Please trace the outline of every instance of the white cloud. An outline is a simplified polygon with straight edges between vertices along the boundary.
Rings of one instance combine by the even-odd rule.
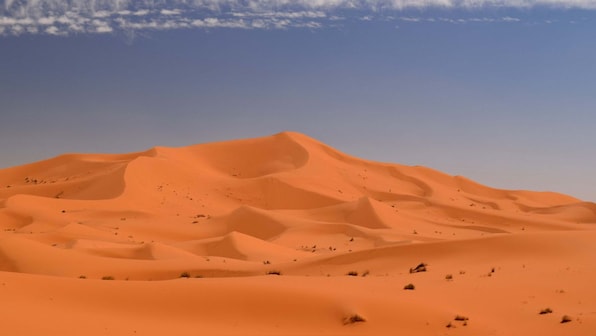
[[[43,25],[52,25],[56,20],[56,18],[52,17],[42,17],[44,18],[39,18],[37,21],[38,24]]]
[[[35,22],[32,19],[28,18],[18,18],[20,19],[9,17],[0,17],[0,26],[4,25],[5,26],[16,26],[27,25],[31,25]]]
[[[0,35],[40,34],[99,33],[108,33],[120,30],[136,30],[149,29],[156,30],[202,28],[276,29],[300,28],[317,29],[324,27],[334,27],[358,20],[365,21],[388,21],[396,19],[407,22],[425,22],[463,24],[468,23],[517,23],[522,19],[507,16],[481,17],[468,17],[474,15],[470,10],[481,8],[530,8],[539,6],[553,8],[596,9],[596,0],[18,0],[4,0],[0,7]],[[455,9],[466,9],[467,17],[462,18],[423,16],[419,17],[405,16],[399,17],[399,11],[412,8],[421,13],[418,9],[430,8]]]
[[[172,10],[166,9],[162,9],[160,12],[161,15],[180,15],[181,13],[181,11],[177,9]]]
[[[15,35],[20,35],[24,30],[24,28],[20,25],[15,25],[11,27],[12,33]]]
[[[46,28],[45,31],[47,34],[54,35],[59,35],[59,30],[58,28],[54,26],[49,26],[51,27]]]
[[[110,16],[111,14],[110,12],[103,10],[101,11],[95,12],[93,15],[93,17],[98,18],[105,18]]]
[[[98,33],[109,33],[113,31],[113,30],[110,26],[104,25],[100,26],[97,26],[96,31]]]
[[[139,10],[133,13],[132,14],[132,15],[139,16],[145,16],[151,13],[149,12],[151,11],[144,9],[143,10]]]
[[[192,21],[191,25],[195,27],[206,28],[239,28],[241,29],[256,28],[261,25],[259,23],[255,23],[256,20],[251,24],[242,19],[237,19],[221,20],[218,18],[212,17],[208,17],[210,18],[200,19]],[[260,28],[265,28],[264,26]]]
[[[400,17],[399,19],[406,22],[416,23],[423,22],[429,22],[434,23],[438,22],[455,24],[478,23],[510,23],[521,22],[521,19],[513,17],[506,16],[504,17],[498,17],[494,18],[486,17],[477,17],[459,18],[437,17]]]
[[[417,17],[400,17],[399,19],[403,21],[412,22],[418,22],[422,21],[422,19]]]

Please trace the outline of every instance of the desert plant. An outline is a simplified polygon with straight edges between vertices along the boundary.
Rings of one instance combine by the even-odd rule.
[[[351,271],[346,274],[349,276],[358,276],[358,272],[354,271]]]
[[[344,319],[344,324],[351,324],[361,322],[366,322],[366,319],[361,316],[357,314],[354,314],[350,316],[345,318]]]
[[[271,275],[281,275],[281,272],[279,271],[268,271],[268,273],[266,274]]]
[[[79,279],[85,279],[88,278],[84,275],[81,275],[80,274]]]
[[[189,272],[182,272],[180,275],[181,278],[190,278],[191,276]]]
[[[112,276],[104,276],[103,275],[102,280],[114,280],[116,279]]]
[[[566,315],[565,314],[562,318],[560,323],[567,323],[572,321],[572,318],[570,316]]]
[[[453,275],[451,274],[447,274],[445,277],[446,280],[452,280],[453,279]]]
[[[551,308],[544,308],[546,309],[543,309],[538,313],[542,315],[545,314],[549,314],[553,312]]]
[[[408,284],[404,286],[404,290],[414,290],[415,288],[415,286],[411,283],[409,284]]]
[[[428,265],[424,263],[420,263],[415,267],[414,268],[410,268],[409,272],[412,273],[425,272],[427,271],[426,266],[428,266]]]
[[[467,321],[469,318],[465,316],[460,315],[456,315],[454,319],[454,320],[459,321]]]

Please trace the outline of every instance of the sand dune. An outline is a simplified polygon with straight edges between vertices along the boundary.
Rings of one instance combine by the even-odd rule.
[[[197,145],[181,148],[158,147],[142,152],[120,155],[72,154],[0,171],[0,277],[2,333],[9,335],[65,334],[112,335],[356,335],[593,335],[596,331],[596,268],[596,205],[557,193],[492,189],[464,177],[447,175],[429,168],[374,162],[351,157],[302,134],[286,132],[267,137]],[[426,264],[426,272],[409,272],[420,263]],[[564,314],[572,317],[569,323],[560,323]],[[548,307],[553,313],[538,314]],[[415,290],[403,289],[410,282]],[[456,314],[468,318],[455,320]]]

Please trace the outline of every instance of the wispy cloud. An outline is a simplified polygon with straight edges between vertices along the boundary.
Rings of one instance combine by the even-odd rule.
[[[519,22],[523,21],[519,18],[507,16],[501,17],[465,17],[460,18],[440,17],[399,17],[398,19],[402,21],[409,22],[417,23],[421,22],[450,23],[455,24],[478,23],[508,23]]]
[[[527,8],[540,6],[561,8],[596,9],[596,0],[141,0],[0,0],[0,35],[42,34],[55,35],[64,35],[84,33],[104,34],[119,31],[142,30],[162,30],[198,28],[205,29],[223,28],[240,29],[284,29],[300,27],[310,29],[317,29],[327,25],[336,26],[338,22],[346,20],[346,15],[353,14],[353,19],[358,21],[393,20],[396,16],[400,21],[413,22],[435,22],[458,23],[476,22],[493,23],[498,22],[505,23],[517,22],[521,19],[511,17],[465,18],[461,19],[443,18],[399,17],[399,11],[416,8],[468,9],[481,8]]]

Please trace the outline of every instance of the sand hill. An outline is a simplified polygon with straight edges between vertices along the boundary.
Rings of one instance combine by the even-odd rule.
[[[0,307],[2,335],[515,335],[596,335],[596,205],[558,193],[500,190],[426,168],[374,162],[351,157],[302,134],[286,132],[267,137],[173,148],[158,147],[142,152],[120,155],[71,154],[0,171]],[[564,314],[570,321],[561,324]]]

